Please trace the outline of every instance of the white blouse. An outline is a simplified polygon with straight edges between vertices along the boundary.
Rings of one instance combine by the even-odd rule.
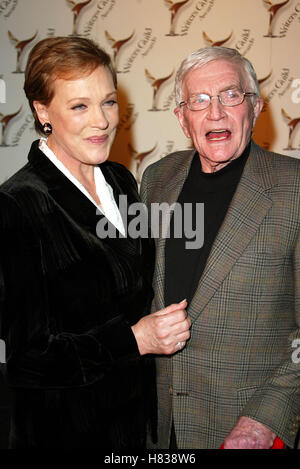
[[[125,237],[125,231],[123,221],[118,207],[114,198],[112,187],[107,183],[99,166],[94,166],[94,177],[97,195],[101,201],[101,206],[97,204],[85,188],[71,173],[55,155],[51,149],[47,146],[47,138],[41,137],[39,143],[39,148],[62,173],[86,196],[97,208],[118,230]]]

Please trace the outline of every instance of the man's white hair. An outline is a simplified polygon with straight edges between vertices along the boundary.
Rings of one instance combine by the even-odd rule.
[[[182,87],[183,81],[188,72],[192,70],[197,69],[212,61],[219,60],[224,60],[230,63],[238,65],[242,67],[246,73],[247,78],[248,77],[250,89],[244,90],[245,91],[249,91],[254,93],[258,96],[260,96],[260,90],[255,70],[249,60],[244,57],[235,49],[217,46],[212,46],[210,47],[202,48],[192,53],[182,62],[180,67],[177,72],[175,80],[175,99],[177,107],[182,101]]]

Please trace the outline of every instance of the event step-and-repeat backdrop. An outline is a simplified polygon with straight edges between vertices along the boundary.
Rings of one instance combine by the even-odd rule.
[[[300,159],[300,0],[88,0],[84,1],[62,0],[0,0],[0,183],[4,181],[25,163],[30,145],[37,136],[33,128],[33,120],[23,91],[24,69],[30,49],[42,38],[57,35],[80,35],[94,39],[111,55],[118,73],[120,113],[120,123],[111,159],[127,165],[139,182],[145,167],[175,150],[190,148],[191,143],[183,134],[173,113],[174,105],[173,89],[175,73],[182,60],[189,54],[200,47],[222,45],[236,49],[253,63],[258,76],[265,105],[256,127],[254,138],[262,147]]]

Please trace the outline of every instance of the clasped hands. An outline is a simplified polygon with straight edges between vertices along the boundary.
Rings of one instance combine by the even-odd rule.
[[[174,353],[185,346],[186,342],[190,337],[191,320],[187,316],[186,309],[187,303],[185,299],[181,303],[169,305],[169,306],[142,318],[131,328],[135,336],[140,354],[162,354],[169,355]],[[224,442],[224,449],[267,449],[271,448],[276,436],[268,427],[248,417],[239,417],[239,419],[236,424]]]
[[[162,310],[157,311],[142,318],[131,328],[137,342],[138,348],[141,355],[148,354],[161,354],[168,355],[173,354],[185,346],[186,342],[190,337],[190,333],[191,321],[188,317],[185,309],[188,301],[184,300],[182,302],[170,305]]]

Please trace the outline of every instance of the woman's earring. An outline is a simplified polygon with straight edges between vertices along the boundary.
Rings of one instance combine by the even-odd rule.
[[[50,123],[44,123],[43,126],[43,130],[46,135],[47,135],[51,134],[52,130],[52,127]]]

